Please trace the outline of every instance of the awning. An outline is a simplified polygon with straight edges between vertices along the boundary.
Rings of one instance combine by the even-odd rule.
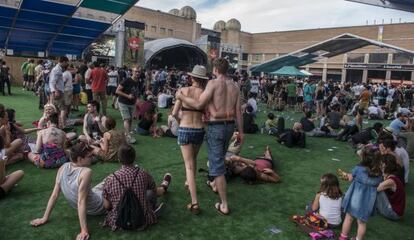
[[[293,66],[285,66],[274,72],[272,72],[269,74],[280,76],[288,76],[303,77],[310,76],[306,74],[300,71],[300,70]]]
[[[308,76],[312,76],[314,75],[310,72],[306,70],[301,70],[299,71]]]
[[[414,52],[409,50],[392,45],[358,36],[350,33],[345,33],[333,38],[329,39],[308,47],[293,52],[251,67],[249,71],[256,72],[263,72],[267,73],[276,71],[284,66],[293,66],[297,67],[313,63],[324,58],[328,58],[343,54],[369,45],[374,45],[383,48],[393,49],[398,52],[403,52],[409,54],[410,56],[414,56]]]
[[[411,12],[414,12],[414,0],[346,0],[349,1],[354,2],[371,5],[381,7],[399,10]]]
[[[58,56],[67,54],[78,55],[113,24],[113,23],[139,0],[17,0],[12,3],[9,1],[4,4],[0,4],[0,48],[12,50],[14,55],[33,55],[37,56],[39,51],[46,54]]]

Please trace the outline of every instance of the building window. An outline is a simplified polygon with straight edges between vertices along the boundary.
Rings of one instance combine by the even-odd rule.
[[[172,29],[168,29],[168,34],[169,36],[173,36],[173,30]]]
[[[151,26],[151,32],[157,32],[157,27],[155,26]]]
[[[161,27],[160,29],[160,33],[163,34],[167,33],[166,32],[166,28]]]
[[[244,61],[248,61],[248,54],[247,53],[243,53],[242,56],[242,60]]]
[[[347,62],[350,63],[364,63],[365,54],[363,53],[348,53],[347,58]]]
[[[413,63],[413,59],[409,54],[401,53],[394,53],[393,56],[393,64],[411,64]]]
[[[381,63],[386,64],[388,59],[388,54],[386,53],[373,53],[369,54],[369,63]]]
[[[261,61],[262,54],[254,54],[253,57],[253,61]]]

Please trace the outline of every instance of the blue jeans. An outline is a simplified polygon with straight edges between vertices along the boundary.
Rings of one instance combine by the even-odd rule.
[[[376,209],[379,214],[384,216],[384,217],[392,220],[396,220],[400,219],[400,216],[393,210],[391,205],[384,191],[382,191],[377,194],[375,206]]]
[[[227,150],[229,143],[234,131],[235,124],[233,123],[228,124],[224,123],[215,125],[210,124],[208,125],[207,136],[208,159],[209,161],[209,175],[215,177],[224,175],[226,172],[224,161]]]

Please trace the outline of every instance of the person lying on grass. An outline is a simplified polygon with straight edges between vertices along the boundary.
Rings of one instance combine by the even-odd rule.
[[[65,198],[69,203],[70,206],[77,210],[79,218],[80,226],[81,230],[76,239],[79,240],[85,240],[89,239],[89,232],[87,224],[87,215],[100,215],[105,213],[104,202],[102,194],[102,190],[103,182],[91,189],[91,179],[92,171],[89,167],[91,163],[92,150],[84,143],[79,143],[71,148],[71,162],[66,163],[58,170],[53,191],[50,197],[45,211],[43,217],[32,220],[30,223],[33,227],[37,227],[47,223],[61,191]]]
[[[259,157],[254,160],[241,157],[242,156],[233,155],[226,159],[227,169],[231,171],[232,175],[240,176],[245,181],[250,184],[254,183],[258,181],[273,183],[278,183],[280,180],[280,176],[273,171],[274,161],[269,147],[267,145],[263,156]],[[217,192],[216,186],[214,181],[207,181],[207,185],[211,187],[214,192]]]

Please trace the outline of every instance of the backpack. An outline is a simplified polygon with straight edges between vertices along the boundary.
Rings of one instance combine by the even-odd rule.
[[[127,230],[141,229],[146,225],[146,221],[145,217],[144,210],[141,205],[139,200],[132,188],[132,187],[136,180],[139,172],[139,168],[135,175],[131,186],[127,187],[124,185],[114,173],[113,174],[115,178],[125,190],[121,197],[116,210],[117,211],[116,226],[122,229]]]
[[[388,89],[384,87],[380,90],[379,95],[381,97],[387,97],[388,95]]]

